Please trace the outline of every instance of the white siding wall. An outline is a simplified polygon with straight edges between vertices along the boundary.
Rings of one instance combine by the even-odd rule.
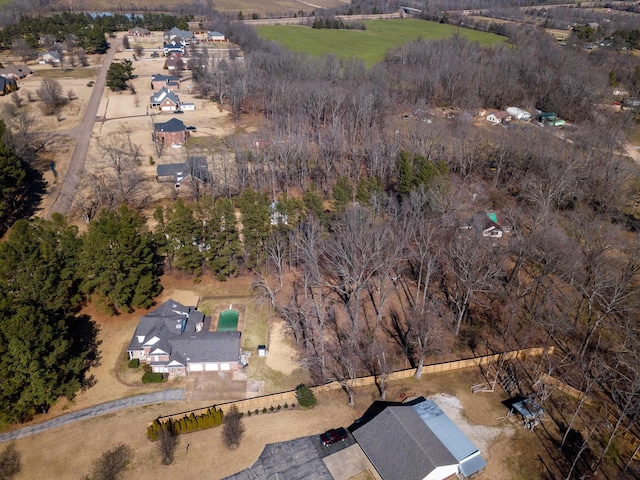
[[[453,464],[455,465],[450,465],[438,467],[431,472],[424,480],[442,480],[447,478],[458,473],[458,464]]]

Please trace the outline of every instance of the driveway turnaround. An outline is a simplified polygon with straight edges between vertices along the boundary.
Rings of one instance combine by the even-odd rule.
[[[98,416],[120,410],[132,407],[169,401],[177,401],[182,400],[184,389],[168,389],[162,391],[125,398],[108,402],[57,417],[47,421],[2,434],[0,434],[0,442],[5,442],[21,438],[72,423],[78,421]]]
[[[333,480],[329,471],[321,459],[315,444],[319,444],[318,436],[311,436],[290,441],[266,445],[258,460],[250,467],[236,474],[225,478],[225,480],[269,480],[277,478],[292,480]]]

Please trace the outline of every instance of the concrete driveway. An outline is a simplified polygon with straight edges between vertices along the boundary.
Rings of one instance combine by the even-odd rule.
[[[231,371],[219,372],[190,372],[185,379],[185,400],[205,400],[213,403],[217,403],[247,398],[247,374],[243,371],[229,372]]]
[[[60,416],[47,421],[2,434],[0,434],[0,442],[5,442],[21,438],[74,422],[101,415],[115,411],[138,406],[169,401],[175,401],[182,400],[184,391],[181,389],[168,389],[162,391],[130,397],[112,401]]]

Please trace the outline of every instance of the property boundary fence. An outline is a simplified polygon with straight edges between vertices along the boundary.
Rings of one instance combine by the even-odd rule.
[[[240,412],[254,411],[272,407],[282,406],[286,403],[290,405],[297,403],[295,390],[284,392],[219,404],[160,417],[156,419],[162,423],[177,420],[183,417],[193,414],[197,416],[206,412],[209,408],[214,407],[226,413],[234,404]],[[507,352],[461,360],[440,363],[423,366],[422,373],[424,375],[486,365],[500,361],[514,359],[524,360],[531,356],[540,356],[546,354],[552,354],[554,350],[553,346],[539,347]],[[344,382],[333,381],[326,384],[310,387],[314,394],[329,391],[343,389]],[[391,372],[387,377],[387,381],[401,380],[415,376],[416,368]],[[377,376],[366,376],[347,381],[350,387],[358,387],[376,384]]]
[[[560,391],[576,399],[581,400],[586,393],[576,389],[556,378],[544,373],[541,373],[540,378],[541,382],[554,387]],[[596,409],[599,413],[606,414],[609,423],[614,424],[618,423],[618,417],[615,416],[608,410],[604,404],[594,402],[591,398],[587,397],[583,400],[585,404]],[[627,440],[632,444],[634,451],[638,448],[640,441],[636,435],[626,430],[621,436]],[[640,451],[637,451],[633,458],[636,460],[640,460]]]

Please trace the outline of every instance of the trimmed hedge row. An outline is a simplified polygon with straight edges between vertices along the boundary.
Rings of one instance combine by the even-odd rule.
[[[169,420],[165,422],[160,422],[157,418],[148,428],[147,435],[150,441],[157,441],[160,432],[163,428],[168,429],[175,435],[184,434],[204,429],[216,427],[221,425],[223,420],[223,412],[211,406],[204,414],[198,415],[193,414],[187,415],[178,420]]]
[[[265,407],[261,409],[249,410],[246,414],[248,416],[257,415],[261,413],[264,414],[269,413],[273,413],[281,411],[283,407],[278,403],[277,407],[271,406],[269,408]],[[295,409],[295,404],[293,403],[290,405],[287,403],[284,404],[284,409],[290,409],[288,408]],[[243,412],[240,412],[241,419],[245,415]]]

